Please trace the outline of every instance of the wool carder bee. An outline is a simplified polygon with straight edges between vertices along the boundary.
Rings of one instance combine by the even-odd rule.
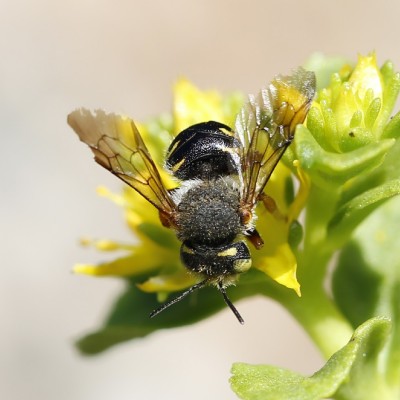
[[[152,312],[151,318],[194,291],[208,285],[214,285],[220,293],[241,324],[243,319],[226,294],[226,288],[237,281],[239,275],[247,271],[252,266],[248,242],[258,249],[262,248],[263,242],[256,229],[255,206],[262,201],[270,212],[275,206],[273,200],[263,191],[274,169],[287,148],[293,140],[297,125],[304,122],[315,93],[315,74],[300,67],[288,76],[278,76],[256,96],[251,96],[237,116],[234,129],[215,121],[203,122],[189,127],[177,135],[168,148],[164,168],[174,176],[179,183],[178,189],[166,190],[159,172],[134,122],[128,118],[98,110],[93,113],[85,109],[79,109],[68,115],[68,122],[82,141],[88,145],[94,154],[95,161],[132,187],[158,209],[161,223],[166,227],[173,229],[182,243],[180,253],[183,265],[193,274],[199,278],[199,282]],[[126,127],[128,123],[131,134],[130,138],[122,133],[122,126]]]

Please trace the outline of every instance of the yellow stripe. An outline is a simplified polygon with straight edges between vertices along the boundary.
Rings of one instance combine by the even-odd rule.
[[[216,254],[220,257],[222,257],[235,256],[237,253],[237,249],[236,247],[232,247]]]
[[[188,254],[195,254],[193,250],[185,245],[183,245],[181,251]]]
[[[228,136],[231,136],[231,138],[234,134],[234,132],[222,127],[220,128],[219,128],[221,132],[222,132]]]
[[[185,161],[186,159],[184,158],[182,159],[174,165],[172,167],[172,172],[176,172],[182,165]]]
[[[181,140],[177,140],[174,145],[169,151],[169,154],[172,154],[174,152],[181,142]]]

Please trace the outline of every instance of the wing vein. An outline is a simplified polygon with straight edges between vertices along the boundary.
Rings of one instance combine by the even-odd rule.
[[[287,148],[293,140],[296,126],[304,122],[315,93],[315,76],[313,72],[306,71],[300,67],[288,76],[278,76],[256,96],[249,96],[249,100],[243,107],[236,120],[235,136],[242,144],[241,152],[242,170],[244,185],[242,196],[243,206],[251,209],[257,203],[259,196],[264,189],[273,171]]]

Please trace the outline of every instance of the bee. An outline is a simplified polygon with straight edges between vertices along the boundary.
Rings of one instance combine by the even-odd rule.
[[[164,227],[173,229],[181,242],[180,255],[183,265],[200,280],[175,298],[167,302],[150,314],[152,318],[193,292],[207,285],[215,286],[240,323],[245,322],[227,295],[226,288],[237,282],[239,276],[250,269],[252,262],[248,242],[258,249],[262,247],[263,241],[256,229],[256,204],[262,202],[272,213],[276,208],[275,202],[263,191],[279,160],[293,140],[297,125],[304,122],[314,96],[316,84],[314,73],[299,67],[289,76],[278,75],[256,96],[251,95],[237,116],[234,129],[215,121],[198,123],[182,131],[174,138],[167,151],[164,168],[173,175],[180,184],[176,189],[168,190],[163,183],[160,173],[147,148],[134,122],[128,118],[98,110],[93,113],[86,109],[79,109],[68,115],[68,123],[83,142],[89,146],[96,162],[126,183],[150,202],[159,212],[160,221]],[[122,126],[129,126],[131,136],[122,133]]]

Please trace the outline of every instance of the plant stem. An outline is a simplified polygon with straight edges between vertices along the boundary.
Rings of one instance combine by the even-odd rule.
[[[350,324],[340,312],[327,293],[324,287],[324,282],[327,272],[327,268],[334,252],[334,248],[326,235],[328,222],[333,214],[339,195],[313,186],[311,190],[306,214],[304,248],[298,255],[298,263],[299,279],[302,286],[302,299],[296,299],[292,296],[280,299],[287,308],[306,330],[323,355],[328,358],[346,344],[352,335],[353,329]]]
[[[299,322],[307,332],[322,354],[327,359],[347,343],[353,333],[353,329],[349,323],[338,310],[321,287],[313,287],[309,285],[302,287],[302,298],[298,299],[288,298],[283,300],[284,305]]]

